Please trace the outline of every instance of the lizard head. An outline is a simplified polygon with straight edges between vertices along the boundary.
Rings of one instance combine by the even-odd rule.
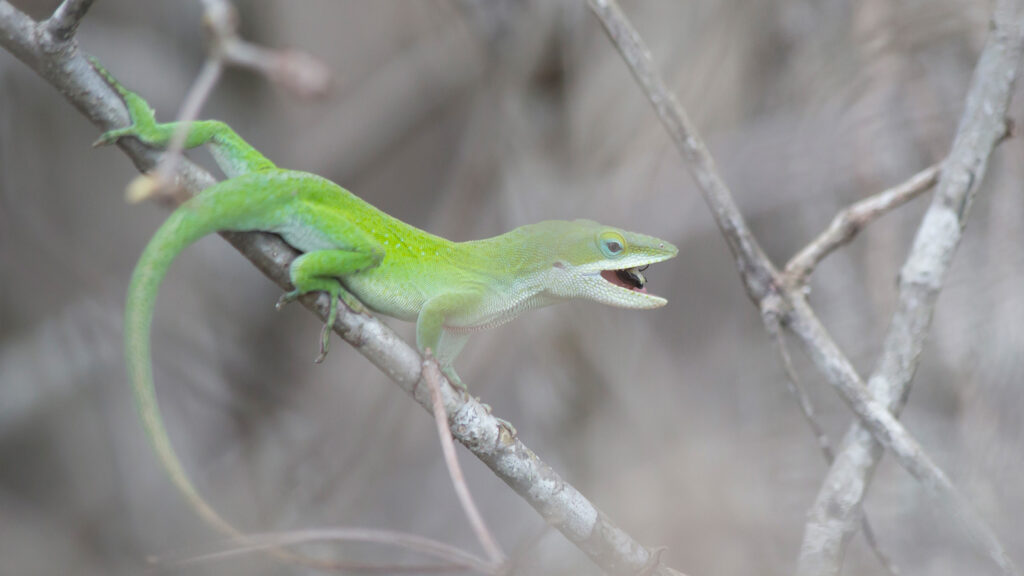
[[[557,298],[584,298],[617,307],[635,309],[647,309],[660,307],[668,303],[664,298],[648,293],[643,271],[651,264],[675,257],[678,251],[671,243],[657,238],[612,227],[586,220],[577,220],[571,222],[559,221],[542,222],[533,226],[537,236],[543,238],[544,249],[542,258],[544,291]]]

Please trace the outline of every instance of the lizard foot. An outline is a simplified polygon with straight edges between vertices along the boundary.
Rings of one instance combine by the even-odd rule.
[[[313,362],[321,364],[329,352],[330,334],[337,317],[339,293],[342,291],[339,284],[338,288],[332,287],[328,289],[319,290],[327,293],[330,299],[330,306],[327,318],[321,330],[318,355]],[[311,290],[303,291],[297,289],[284,293],[275,304],[276,310],[280,311],[286,305],[296,300],[305,293],[319,291],[317,290]]]
[[[321,332],[320,345],[320,349],[318,357],[313,361],[318,364],[323,362],[327,355],[329,350],[330,338],[331,331],[337,318],[340,284],[337,289],[327,291],[330,299],[330,303],[328,315]]]
[[[301,293],[297,290],[292,290],[281,295],[275,304],[275,309],[280,312],[286,305],[291,303],[298,299]]]
[[[93,148],[110,145],[116,143],[120,138],[137,135],[133,127],[129,127],[127,128],[117,129],[105,132],[98,139],[91,144]]]

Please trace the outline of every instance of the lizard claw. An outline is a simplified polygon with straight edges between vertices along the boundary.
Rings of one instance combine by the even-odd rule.
[[[280,312],[286,305],[295,301],[300,295],[298,290],[295,290],[282,294],[275,304],[275,309]]]
[[[94,141],[91,145],[94,148],[105,146],[112,144],[118,140],[120,136],[118,135],[113,135],[112,132],[108,132],[101,135],[98,139]]]
[[[322,329],[319,356],[313,361],[318,364],[322,363],[328,354],[329,348],[330,333],[332,327],[330,323],[325,323]]]

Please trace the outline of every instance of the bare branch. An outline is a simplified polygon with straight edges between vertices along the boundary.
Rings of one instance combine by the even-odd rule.
[[[92,5],[93,0],[64,0],[58,7],[49,19],[42,24],[54,40],[61,42],[65,42],[71,39],[74,35],[81,20]]]
[[[916,174],[906,181],[875,195],[855,203],[841,211],[836,215],[826,230],[792,258],[784,269],[788,286],[795,287],[803,285],[816,266],[836,249],[848,243],[868,224],[888,212],[903,205],[932,187],[937,180],[941,169],[941,163],[927,168]]]
[[[921,483],[928,493],[939,497],[962,523],[972,537],[1007,574],[1016,574],[1016,569],[992,530],[976,513],[967,501],[956,489],[948,477],[886,407],[871,394],[851,364],[819,321],[802,295],[791,292],[792,309],[787,325],[800,341],[807,355],[839,390],[847,402],[873,436],[892,454],[899,464]]]
[[[588,0],[589,5],[599,18],[635,77],[641,85],[682,154],[734,255],[747,292],[758,308],[764,312],[766,298],[777,296],[782,300],[777,307],[781,322],[796,335],[807,354],[879,442],[892,452],[899,464],[921,482],[928,492],[950,504],[955,515],[966,524],[972,536],[1006,572],[1015,573],[1014,567],[992,530],[976,515],[945,474],[885,406],[874,398],[859,375],[817,318],[800,291],[786,288],[781,278],[758,245],[720,176],[716,172],[710,155],[676,99],[668,92],[654,67],[648,49],[614,0]]]
[[[446,463],[453,485],[466,515],[481,545],[488,555],[491,562],[496,565],[502,565],[506,560],[505,555],[486,525],[471,495],[458,461],[441,394],[440,379],[441,375],[437,362],[430,358],[428,350],[428,358],[424,360],[421,373],[430,390],[432,409]]]
[[[913,246],[900,274],[898,305],[885,338],[882,356],[869,382],[871,393],[897,415],[902,409],[928,333],[936,300],[962,234],[971,203],[983,179],[991,153],[1007,132],[1006,113],[1021,62],[1022,40],[1019,2],[1001,0],[996,7],[992,27],[973,77],[952,149],[943,167],[935,196],[919,227]],[[799,565],[801,574],[836,574],[847,543],[855,532],[863,498],[882,453],[879,446],[859,423],[855,423],[846,434],[839,454],[824,482],[810,513],[804,536]]]
[[[612,574],[630,574],[649,569],[658,556],[616,525],[573,486],[563,479],[520,440],[501,434],[499,424],[475,399],[463,399],[442,377],[442,395],[453,435],[534,508],[551,525],[564,535],[605,571]],[[104,131],[123,127],[128,124],[128,115],[121,100],[77,50],[45,52],[35,39],[35,22],[4,0],[0,0],[0,44],[51,84],[86,117]],[[428,410],[432,410],[429,395],[417,390],[422,360],[417,351],[376,318],[342,309],[334,327],[335,331]],[[262,272],[279,286],[288,287],[288,267],[297,253],[277,236],[258,233],[222,234]],[[216,182],[211,175],[186,159],[181,161],[176,174],[186,190],[194,194]],[[133,139],[123,139],[118,144],[141,172],[152,170],[160,159],[160,152],[143,146]],[[326,318],[328,304],[326,296],[299,299],[321,318]],[[678,571],[657,563],[652,573],[661,576],[679,575]]]

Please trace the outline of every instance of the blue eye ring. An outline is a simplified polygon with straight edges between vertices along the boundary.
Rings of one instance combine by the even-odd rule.
[[[625,240],[621,234],[613,231],[606,231],[599,234],[598,243],[600,248],[605,257],[613,259],[621,257],[625,254],[627,245]]]

